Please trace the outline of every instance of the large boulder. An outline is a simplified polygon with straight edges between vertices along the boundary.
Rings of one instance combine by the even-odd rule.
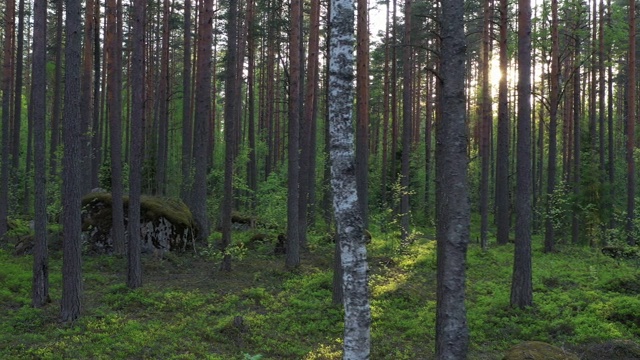
[[[578,356],[568,352],[558,347],[543,342],[535,341],[528,341],[516,345],[509,349],[502,360],[579,360]]]
[[[143,253],[161,254],[170,250],[180,250],[184,251],[188,248],[195,248],[196,226],[191,211],[181,200],[169,198],[143,195],[141,199],[141,208],[140,212],[141,224],[141,247]],[[82,201],[83,237],[88,251],[94,253],[108,254],[113,253],[113,241],[111,236],[112,220],[112,197],[110,192],[91,192],[83,197]],[[123,201],[125,220],[125,227],[128,222],[128,207],[129,201],[128,196],[124,196]]]
[[[635,360],[640,359],[640,344],[634,342],[629,340],[613,340],[607,342],[585,346],[583,351],[581,354],[581,360],[588,360],[613,359],[620,360]]]

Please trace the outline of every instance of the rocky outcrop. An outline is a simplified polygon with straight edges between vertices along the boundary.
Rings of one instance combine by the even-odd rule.
[[[579,360],[579,357],[558,347],[543,342],[535,341],[528,341],[516,345],[509,349],[502,360]]]
[[[168,198],[142,195],[141,200],[141,229],[142,253],[162,254],[166,251],[195,249],[195,240],[196,232],[195,223],[190,210],[181,200]],[[113,241],[111,237],[112,217],[111,209],[112,203],[111,193],[105,192],[93,192],[84,196],[82,200],[83,238],[87,251],[92,253],[109,254],[113,252]],[[125,227],[128,221],[128,199],[126,195],[123,199],[125,219]]]

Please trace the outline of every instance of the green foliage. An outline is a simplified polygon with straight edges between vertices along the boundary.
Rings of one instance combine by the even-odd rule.
[[[331,258],[334,244],[321,239],[322,234],[313,234],[309,240],[316,245],[306,255],[302,266],[294,272],[284,270],[280,258],[247,247],[252,233],[233,233],[233,248],[243,248],[244,258],[234,255],[234,273],[216,272],[210,257],[180,254],[178,261],[144,259],[145,286],[131,291],[122,281],[127,268],[125,259],[107,256],[85,258],[85,289],[87,304],[82,318],[72,325],[60,325],[57,320],[58,306],[35,309],[30,308],[31,257],[14,257],[0,252],[0,358],[23,359],[96,358],[238,359],[337,359],[341,358],[343,310],[331,302],[332,281]],[[509,305],[513,244],[484,250],[472,245],[467,256],[467,310],[472,342],[469,359],[501,358],[502,352],[516,342],[527,340],[545,341],[558,345],[592,343],[615,339],[639,340],[640,282],[635,264],[626,260],[616,261],[593,249],[559,245],[559,253],[543,254],[540,238],[534,239],[534,306],[525,310],[513,309]],[[421,237],[403,246],[401,251],[387,251],[392,235],[376,233],[368,246],[372,319],[372,359],[412,359],[433,357],[436,301],[436,242]],[[60,297],[58,276],[52,283],[52,297],[55,303]],[[51,267],[53,273],[60,274],[60,259],[53,257]]]
[[[258,203],[255,214],[259,214],[260,222],[267,227],[280,228],[286,227],[287,211],[287,197],[286,174],[274,172],[268,176],[266,181],[259,184],[257,193]]]

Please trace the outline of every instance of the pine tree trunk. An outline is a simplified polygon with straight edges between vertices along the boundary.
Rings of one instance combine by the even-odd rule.
[[[403,54],[403,109],[402,107],[403,115],[402,151],[401,164],[401,189],[402,193],[400,199],[400,210],[402,233],[401,231],[402,240],[407,240],[410,232],[409,186],[410,174],[410,163],[412,131],[412,122],[411,118],[412,110],[411,91],[412,93],[411,80],[411,68],[412,58],[411,37],[411,0],[405,0],[405,28]]]
[[[635,12],[635,0],[629,0],[629,49],[628,74],[628,93],[627,98],[632,100],[628,101],[627,134],[627,220],[626,224],[627,236],[627,243],[634,246],[636,242],[635,235],[634,216],[635,210],[635,168],[634,151],[636,144],[635,138],[636,108],[636,35]]]
[[[552,21],[551,38],[552,42],[551,59],[551,72],[550,107],[549,130],[549,139],[547,183],[547,201],[546,210],[545,229],[544,252],[554,252],[555,242],[555,231],[553,223],[556,219],[552,219],[552,198],[555,190],[557,162],[557,122],[559,102],[559,79],[560,73],[559,64],[560,56],[559,49],[558,26],[558,0],[551,0]]]
[[[156,193],[162,196],[166,194],[167,173],[168,159],[168,141],[169,119],[169,89],[170,85],[169,62],[169,38],[170,34],[169,21],[171,14],[168,0],[164,0],[163,6],[162,37],[160,68],[160,75],[157,101],[158,107],[158,115],[155,120],[157,124],[158,133],[157,134],[156,170],[155,186]]]
[[[13,54],[13,41],[15,22],[15,4],[14,0],[8,0],[6,4],[5,13],[3,57],[2,95],[2,150],[0,170],[0,239],[4,238],[8,229],[7,217],[9,210],[8,204],[9,196],[9,178],[10,126],[11,122],[10,111],[11,101],[13,70],[12,62]]]
[[[132,85],[131,132],[130,144],[131,150],[129,176],[129,190],[128,223],[129,240],[128,247],[128,263],[127,284],[129,288],[135,289],[142,285],[142,268],[140,256],[141,249],[140,228],[140,198],[142,181],[141,176],[142,154],[142,137],[145,109],[144,55],[145,7],[145,0],[136,0],[133,5],[134,11],[132,34],[133,50],[132,54],[131,81]]]
[[[469,193],[467,177],[468,149],[464,87],[465,83],[465,74],[466,42],[464,32],[464,4],[462,0],[450,0],[442,3],[441,32],[441,63],[442,89],[440,101],[442,108],[442,119],[437,124],[436,141],[436,208],[437,266],[436,359],[465,359],[469,343],[465,303],[465,258],[470,235],[470,206],[468,197]]]
[[[94,51],[93,54],[93,79],[94,77],[93,88],[92,139],[91,144],[92,151],[91,156],[92,160],[91,173],[91,179],[90,183],[92,188],[98,187],[99,183],[99,171],[101,163],[101,148],[102,144],[101,139],[102,134],[100,124],[100,117],[101,81],[100,44],[101,40],[99,31],[94,31],[93,46]],[[98,30],[100,22],[100,6],[94,6],[94,12],[92,20],[94,23],[93,28]],[[88,0],[92,2],[93,0]]]
[[[79,164],[80,158],[80,124],[81,120],[80,107],[81,32],[81,5],[79,0],[66,0],[66,36],[65,65],[64,122],[63,141],[64,145],[62,199],[63,239],[63,260],[62,269],[63,283],[61,305],[61,322],[72,322],[79,318],[82,307],[81,231],[81,196],[80,192],[81,176]]]
[[[182,87],[183,91],[182,136],[181,173],[182,171],[181,197],[186,204],[191,205],[192,177],[192,152],[193,126],[191,100],[192,102],[191,89],[192,63],[191,54],[191,0],[184,0],[184,38],[183,42],[184,46],[183,63],[183,80]]]
[[[50,302],[49,293],[49,272],[47,239],[46,186],[46,151],[45,147],[46,131],[46,37],[47,13],[46,0],[35,0],[34,5],[34,27],[33,50],[31,112],[33,118],[35,147],[34,177],[35,185],[34,247],[33,282],[32,304],[36,309]]]
[[[490,0],[484,0],[484,12],[482,47],[482,66],[481,70],[482,84],[482,94],[481,141],[480,145],[481,167],[480,202],[481,229],[480,234],[481,247],[484,251],[488,248],[489,202],[489,187],[490,153],[490,132],[492,119],[491,98],[489,83],[489,62],[490,42],[491,42],[489,30],[490,26]]]
[[[211,57],[213,4],[213,0],[203,0],[200,4],[198,28],[198,36],[195,101],[194,136],[194,148],[193,152],[195,171],[193,189],[192,210],[198,229],[198,237],[200,241],[207,241],[210,233],[206,202],[207,194],[207,184],[206,184],[208,153],[207,141],[209,132],[209,122],[211,111],[211,69],[209,65]]]
[[[53,100],[51,118],[51,134],[49,150],[49,165],[50,175],[53,179],[58,176],[58,155],[60,135],[60,128],[59,123],[60,119],[62,95],[63,91],[62,84],[62,69],[64,65],[62,61],[63,43],[63,1],[57,1],[56,8],[56,37],[55,44],[56,48],[55,59],[55,72],[54,79]]]
[[[509,119],[508,100],[507,73],[508,59],[507,50],[508,40],[507,36],[508,16],[508,0],[500,0],[500,35],[499,56],[501,76],[499,84],[498,105],[498,122],[496,180],[496,204],[497,244],[504,245],[508,243],[511,217],[509,202]]]
[[[531,253],[531,216],[532,212],[531,201],[532,190],[531,157],[531,102],[530,98],[531,88],[531,8],[529,0],[519,0],[518,5],[519,10],[518,27],[518,89],[517,156],[517,187],[515,203],[516,213],[516,239],[514,255],[514,267],[511,291],[511,306],[521,308],[532,306],[533,300]]]
[[[297,268],[300,262],[300,246],[299,223],[298,213],[299,209],[299,138],[301,101],[300,96],[300,86],[301,62],[299,49],[301,45],[301,38],[300,17],[302,16],[301,9],[302,5],[301,0],[291,0],[291,20],[289,53],[290,59],[289,84],[289,94],[288,155],[288,189],[287,212],[287,242],[286,267],[290,269]]]
[[[112,233],[114,252],[121,255],[125,253],[123,195],[122,162],[122,141],[121,72],[120,53],[122,49],[119,40],[119,32],[118,13],[121,9],[114,0],[109,0],[106,7],[107,25],[106,35],[107,65],[107,83],[109,115],[111,175],[112,211],[113,222]]]
[[[25,17],[24,12],[24,0],[19,0],[18,11],[18,25],[16,43],[15,85],[14,87],[15,91],[13,96],[14,100],[13,125],[12,132],[13,138],[11,143],[12,147],[12,161],[11,165],[13,178],[17,181],[18,169],[19,171],[21,149],[20,145],[21,137],[22,109],[23,72],[24,32],[24,21]]]
[[[85,176],[91,173],[92,138],[96,135],[90,132],[92,120],[92,107],[93,103],[92,99],[93,83],[93,46],[94,30],[95,32],[93,19],[95,2],[90,0],[86,2],[84,30],[83,62],[81,84],[81,114],[82,118],[81,129],[81,133],[83,137],[81,150],[83,181],[82,193],[88,192],[91,188],[91,176]]]
[[[580,173],[581,155],[581,116],[580,85],[580,78],[581,78],[579,61],[580,51],[580,43],[579,38],[575,38],[575,47],[574,54],[575,72],[573,76],[573,124],[574,122],[573,131],[573,142],[574,150],[573,167],[574,171],[573,176],[573,194],[576,199],[580,194],[580,187],[581,177]],[[572,243],[576,245],[579,241],[580,213],[578,209],[574,208],[572,216]]]
[[[356,88],[356,104],[357,108],[356,113],[356,177],[358,196],[360,204],[360,210],[366,227],[368,223],[368,205],[369,141],[369,41],[368,16],[368,0],[357,0],[357,44],[356,49],[357,53]]]
[[[236,123],[235,119],[236,109],[235,111],[236,101],[225,101],[225,128],[224,132],[225,142],[225,156],[224,195],[222,207],[222,239],[221,250],[224,252],[231,242],[231,220],[233,185],[234,140],[235,129]],[[234,69],[237,65],[237,27],[238,5],[236,0],[229,1],[228,26],[228,46],[226,58],[226,69]],[[236,76],[229,74],[226,79],[225,84],[225,99],[233,99],[239,95],[236,92]],[[229,256],[225,254],[220,270],[231,271],[231,264]]]

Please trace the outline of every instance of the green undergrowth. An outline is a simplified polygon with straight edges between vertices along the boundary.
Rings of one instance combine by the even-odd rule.
[[[332,304],[332,263],[333,245],[328,236],[311,234],[309,250],[303,254],[301,267],[291,272],[284,269],[284,258],[271,253],[277,234],[264,234],[257,245],[255,234],[246,232],[234,234],[235,245],[242,250],[242,257],[234,260],[232,273],[219,272],[216,257],[193,253],[171,254],[163,260],[144,258],[144,287],[131,291],[125,286],[126,260],[115,256],[84,257],[84,307],[82,318],[71,325],[58,322],[61,281],[59,252],[51,254],[51,303],[43,309],[30,308],[31,274],[31,256],[16,257],[0,249],[0,359],[112,359],[117,358],[156,359],[339,359],[343,324],[341,308]],[[509,306],[513,245],[494,246],[484,253],[476,244],[469,247],[467,266],[467,309],[471,338],[470,359],[499,359],[507,348],[520,341],[535,340],[561,345],[593,344],[615,339],[640,340],[640,275],[637,262],[614,260],[593,249],[578,247],[560,247],[557,253],[543,254],[536,238],[533,255],[534,306],[521,311]],[[436,302],[436,243],[429,236],[415,237],[413,242],[402,244],[387,234],[375,234],[369,248],[370,282],[372,317],[372,359],[433,359]]]

